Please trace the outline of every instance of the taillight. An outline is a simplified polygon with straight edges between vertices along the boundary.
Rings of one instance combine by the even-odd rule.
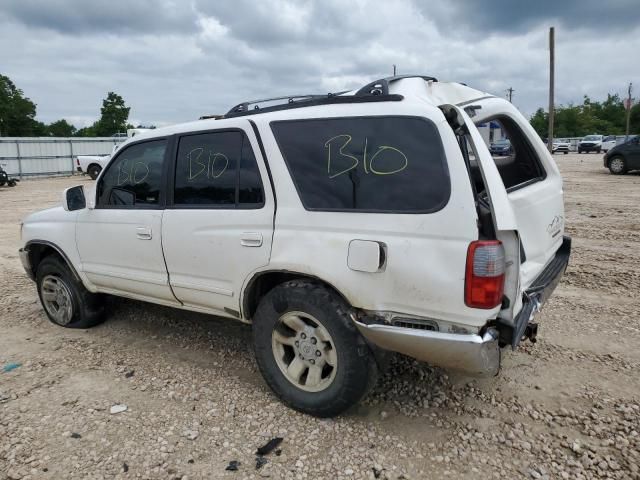
[[[79,158],[76,158],[77,167],[78,166],[80,166]]]
[[[505,254],[501,241],[494,240],[492,241],[474,241],[469,245],[467,257],[465,285],[465,303],[468,307],[486,309],[491,309],[501,304],[503,295],[505,272]]]

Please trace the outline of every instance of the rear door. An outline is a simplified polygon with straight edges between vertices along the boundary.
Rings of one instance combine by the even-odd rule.
[[[464,113],[471,136],[478,163],[481,169],[494,215],[498,236],[510,233],[518,240],[511,247],[511,260],[520,265],[517,277],[519,294],[526,289],[552,259],[563,241],[564,223],[564,212],[562,179],[553,159],[531,126],[511,104],[501,99],[493,98],[479,101],[473,110],[476,114],[472,120]],[[491,156],[480,134],[474,125],[488,121],[497,122],[513,145],[513,153],[508,159],[497,162]]]
[[[274,198],[270,189],[265,164],[255,152],[259,152],[254,134],[250,129],[234,128],[212,131],[196,132],[178,136],[173,177],[169,182],[169,203],[164,215],[162,241],[171,286],[177,298],[187,307],[226,316],[239,316],[239,300],[242,284],[251,272],[268,264],[273,234]]]

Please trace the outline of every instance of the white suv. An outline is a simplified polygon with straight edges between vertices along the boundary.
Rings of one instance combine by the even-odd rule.
[[[516,347],[523,337],[535,341],[537,326],[532,319],[558,283],[569,261],[570,239],[564,236],[563,181],[551,156],[527,120],[507,101],[456,83],[442,83],[431,77],[405,76],[378,80],[355,92],[290,98],[263,108],[259,101],[240,104],[221,119],[210,119],[154,130],[123,143],[98,179],[93,193],[76,186],[65,191],[62,206],[32,214],[23,221],[21,258],[28,274],[36,281],[39,295],[49,319],[60,326],[86,328],[103,320],[102,294],[112,294],[226,317],[252,324],[255,356],[265,380],[281,399],[298,410],[319,416],[337,415],[363,397],[375,380],[386,351],[399,352],[436,365],[478,375],[497,375],[502,347]],[[512,145],[512,155],[494,161],[475,124],[498,120]]]

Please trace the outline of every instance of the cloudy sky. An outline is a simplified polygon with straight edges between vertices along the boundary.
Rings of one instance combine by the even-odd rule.
[[[162,125],[195,119],[204,114],[223,113],[240,101],[288,94],[321,93],[358,87],[374,79],[389,75],[395,63],[400,73],[421,73],[466,84],[502,96],[508,87],[514,88],[514,103],[528,115],[547,102],[548,70],[548,27],[556,26],[556,96],[558,103],[580,102],[584,93],[598,99],[608,92],[624,93],[630,80],[640,89],[640,5],[637,0],[528,1],[504,0],[229,0],[1,0],[0,5],[0,73],[8,76],[37,104],[38,119],[47,123],[64,117],[80,128],[98,118],[101,101],[112,89],[123,96],[131,109],[131,122]]]

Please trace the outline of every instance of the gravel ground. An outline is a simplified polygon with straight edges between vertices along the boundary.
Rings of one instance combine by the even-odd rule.
[[[0,479],[141,478],[185,479],[206,478],[368,478],[393,479],[444,478],[640,478],[640,320],[640,175],[612,176],[601,167],[601,155],[557,155],[565,180],[568,233],[574,237],[572,262],[560,286],[539,317],[540,328],[538,344],[526,343],[507,355],[499,378],[473,379],[430,367],[399,356],[368,398],[346,415],[327,421],[298,414],[279,403],[261,379],[251,353],[249,327],[234,322],[116,298],[109,302],[110,321],[89,331],[69,331],[48,322],[37,300],[35,289],[23,272],[17,256],[20,218],[31,211],[58,203],[63,187],[89,181],[78,177],[23,181],[15,189],[0,188],[0,289],[0,366],[18,362],[22,366],[0,375]],[[277,450],[265,456],[266,464],[256,469],[256,449],[275,436],[284,438]],[[113,405],[127,405],[124,412],[110,414]],[[239,462],[237,471],[224,470],[232,460]]]

